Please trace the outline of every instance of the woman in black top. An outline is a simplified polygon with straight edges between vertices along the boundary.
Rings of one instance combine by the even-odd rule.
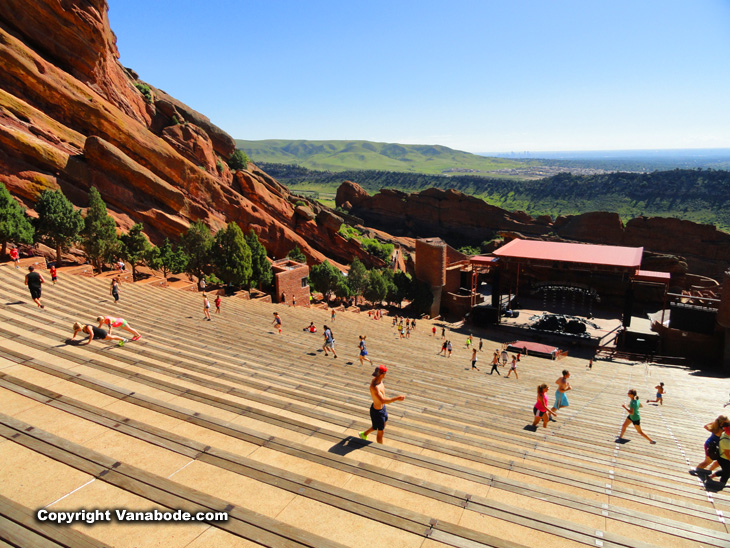
[[[107,331],[101,328],[91,325],[81,325],[78,321],[73,324],[74,333],[71,339],[75,339],[76,335],[80,332],[88,336],[88,340],[84,343],[80,344],[90,344],[92,340],[96,339],[101,340],[109,340],[118,341],[118,346],[123,346],[127,339],[120,337],[109,335]]]

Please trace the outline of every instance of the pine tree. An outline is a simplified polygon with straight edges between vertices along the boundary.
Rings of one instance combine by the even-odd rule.
[[[249,283],[252,275],[252,262],[251,253],[241,228],[235,223],[231,222],[224,228],[219,230],[214,237],[212,249],[212,259],[216,276],[225,282],[240,286]]]
[[[181,236],[181,247],[186,257],[186,264],[183,270],[187,273],[198,278],[198,283],[202,279],[206,270],[210,267],[211,247],[213,242],[213,238],[209,228],[201,221],[195,221],[190,226],[185,234]]]
[[[187,257],[181,249],[174,250],[171,243],[167,237],[162,245],[150,248],[146,257],[146,264],[151,268],[157,270],[161,270],[166,280],[168,273],[176,274],[184,271],[187,261]]]
[[[122,235],[120,239],[122,244],[121,250],[123,256],[130,264],[132,268],[133,280],[137,279],[136,271],[137,267],[145,263],[145,261],[151,249],[151,245],[143,233],[143,223],[136,223],[130,229],[128,233]]]
[[[368,284],[368,272],[366,268],[359,259],[355,258],[351,264],[350,267],[347,278],[347,284],[350,290],[350,295],[357,297],[363,294]]]
[[[258,284],[259,289],[269,286],[272,282],[273,278],[273,274],[271,264],[268,260],[265,247],[261,243],[253,230],[246,236],[246,242],[251,252],[252,280]]]
[[[56,251],[56,263],[61,265],[61,256],[63,249],[68,247],[79,239],[79,235],[84,226],[84,219],[60,190],[45,190],[41,194],[35,208],[39,218],[34,221],[37,240],[53,247]]]
[[[7,249],[7,243],[10,241],[17,243],[33,243],[34,230],[30,221],[21,207],[2,183],[0,183],[0,242],[2,245],[0,256],[5,256]]]
[[[306,264],[306,257],[299,247],[295,246],[288,254],[287,257],[294,261]]]
[[[82,239],[82,246],[95,269],[100,273],[105,262],[112,262],[120,252],[120,243],[116,233],[116,224],[113,218],[108,215],[106,206],[99,192],[95,187],[91,187],[89,194],[89,207],[84,222],[85,226],[81,233]]]

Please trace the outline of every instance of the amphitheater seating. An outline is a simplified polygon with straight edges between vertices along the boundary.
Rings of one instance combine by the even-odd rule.
[[[730,510],[730,496],[724,492],[709,494],[687,470],[702,459],[703,425],[721,412],[728,388],[722,379],[691,375],[686,368],[598,361],[586,372],[587,360],[573,355],[557,362],[527,356],[520,362],[519,379],[486,375],[492,351],[501,345],[500,332],[485,332],[479,372],[471,370],[470,353],[464,346],[469,327],[448,326],[455,350],[451,359],[436,355],[442,341],[431,336],[431,322],[421,320],[409,339],[399,339],[388,317],[374,321],[364,314],[339,312],[331,325],[337,342],[338,359],[322,354],[322,324],[330,324],[329,311],[224,297],[221,314],[203,322],[202,296],[194,292],[124,282],[119,305],[110,299],[107,279],[62,274],[58,285],[44,284],[44,311],[34,306],[23,284],[24,270],[0,265],[0,458],[0,546],[359,546],[374,543],[397,547],[476,546],[730,546],[725,516]],[[54,511],[87,508],[180,509],[229,512],[229,521],[179,524],[110,524],[57,526],[35,520],[34,511],[45,506]],[[373,363],[388,365],[387,394],[406,394],[407,400],[390,405],[384,446],[360,440],[357,432],[368,428],[369,386],[373,366],[359,364],[357,342],[364,333]],[[100,340],[81,346],[70,341],[72,322],[92,323],[97,314],[125,317],[144,337],[119,347]],[[572,371],[570,404],[547,429],[530,430],[536,385],[546,381],[551,387],[564,367]],[[661,379],[668,388],[665,406],[643,405],[642,426],[658,443],[652,446],[630,428],[622,445],[614,441],[623,420],[627,388],[636,388],[644,401]],[[280,313],[284,323],[282,336],[271,326],[273,310]],[[311,320],[319,327],[317,335],[301,331]]]

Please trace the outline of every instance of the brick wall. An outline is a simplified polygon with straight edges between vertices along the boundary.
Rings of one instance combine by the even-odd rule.
[[[274,264],[274,270],[275,294],[273,300],[275,302],[281,302],[290,305],[294,304],[295,299],[298,306],[304,306],[309,305],[310,289],[308,284],[302,287],[302,279],[307,278],[309,274],[309,269],[307,265],[288,261],[282,265]]]
[[[446,245],[442,240],[435,239],[422,239],[416,240],[416,256],[415,263],[416,278],[427,283],[432,287],[440,287],[445,285],[446,279],[445,275],[446,261]]]

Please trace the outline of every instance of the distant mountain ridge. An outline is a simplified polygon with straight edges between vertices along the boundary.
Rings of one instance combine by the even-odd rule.
[[[255,162],[283,164],[293,164],[312,169],[329,171],[364,170],[377,170],[432,174],[437,174],[458,172],[489,173],[501,170],[524,168],[539,163],[532,160],[516,160],[500,158],[489,158],[439,145],[409,145],[356,140],[313,141],[307,140],[246,140],[236,139],[236,146],[245,152]]]

